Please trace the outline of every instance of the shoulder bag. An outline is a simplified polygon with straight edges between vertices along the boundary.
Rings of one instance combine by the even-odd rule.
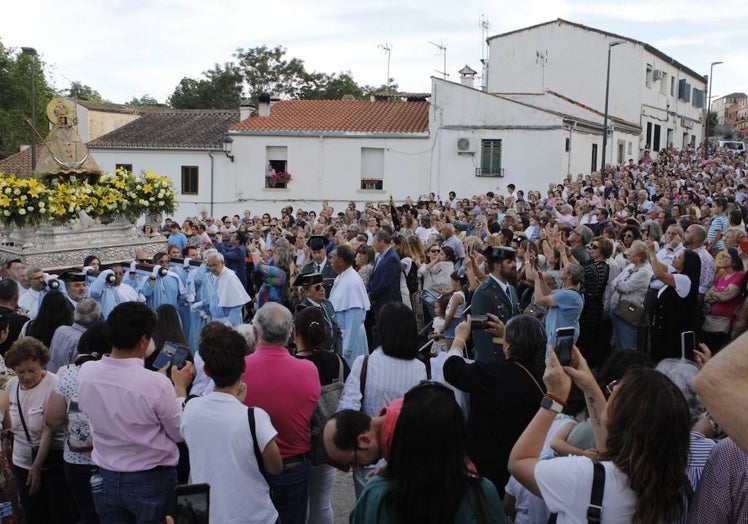
[[[643,317],[646,312],[645,308],[626,300],[620,300],[615,309],[615,315],[625,322],[633,326],[638,326]]]
[[[63,453],[63,449],[59,448],[50,447],[47,456],[41,467],[42,470],[55,469],[62,469],[64,465]],[[39,450],[39,446],[31,446],[31,439],[26,425],[20,398],[20,380],[18,381],[16,391],[19,416],[22,424],[27,441],[31,447],[31,456],[32,466],[35,461]]]
[[[342,360],[339,355],[335,355],[338,361],[339,369],[338,377],[329,384],[322,386],[320,396],[316,407],[311,419],[311,437],[310,458],[312,465],[316,466],[326,463],[327,456],[325,450],[323,438],[323,429],[329,418],[337,411],[337,407],[344,387],[344,368]]]

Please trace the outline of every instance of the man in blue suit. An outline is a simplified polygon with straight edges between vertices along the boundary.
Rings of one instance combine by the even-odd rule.
[[[376,260],[374,269],[371,275],[367,289],[373,311],[378,325],[379,312],[384,305],[390,302],[398,302],[402,301],[400,289],[400,279],[401,271],[400,258],[391,244],[391,235],[385,230],[380,229],[373,236],[373,246],[379,255]]]

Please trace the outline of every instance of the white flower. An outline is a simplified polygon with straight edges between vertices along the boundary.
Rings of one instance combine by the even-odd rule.
[[[6,216],[6,217],[11,215],[11,212],[7,209],[3,211],[4,216]]]
[[[21,215],[25,215],[26,213],[26,209],[24,208],[19,208],[18,210],[18,214]]]

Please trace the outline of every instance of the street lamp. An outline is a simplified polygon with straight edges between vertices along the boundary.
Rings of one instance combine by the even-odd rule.
[[[601,174],[604,174],[605,163],[606,161],[606,154],[608,127],[608,116],[609,94],[610,74],[611,52],[612,47],[624,44],[627,42],[620,40],[609,42],[608,46],[607,61],[606,84],[604,108],[603,138],[602,147]]]
[[[37,141],[36,134],[36,84],[35,80],[36,74],[36,62],[37,52],[35,48],[27,47],[21,47],[23,53],[32,57],[31,84],[31,119],[32,123],[31,138],[31,167],[32,173],[36,168],[36,157],[37,149],[36,145]]]
[[[706,150],[708,145],[709,131],[709,117],[711,112],[712,90],[713,67],[716,65],[723,64],[722,60],[710,63],[710,73],[708,79],[708,104],[707,115],[704,124],[705,131],[704,144],[704,153],[706,156]]]

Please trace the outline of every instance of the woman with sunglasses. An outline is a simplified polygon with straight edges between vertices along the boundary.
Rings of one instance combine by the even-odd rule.
[[[641,235],[639,227],[634,225],[629,224],[629,225],[624,226],[619,235],[618,241],[616,244],[614,262],[623,270],[629,263],[629,262],[624,255],[626,251],[630,248],[633,242],[641,239]]]
[[[451,283],[450,276],[454,269],[454,251],[448,246],[441,247],[438,242],[434,242],[427,247],[426,252],[427,263],[421,264],[418,270],[418,276],[422,281],[421,299],[424,307],[424,322],[428,322],[434,316],[433,305],[439,295],[449,292],[451,288]]]
[[[350,518],[350,523],[386,523],[390,522],[431,523],[474,522],[482,524],[507,522],[495,487],[491,482],[478,476],[470,470],[466,461],[466,433],[461,410],[449,388],[439,383],[427,382],[415,387],[405,394],[393,437],[388,462],[382,473],[370,480],[353,509]]]
[[[642,523],[673,522],[685,513],[684,501],[691,488],[686,472],[689,449],[690,414],[684,396],[671,380],[661,373],[647,368],[634,368],[626,373],[607,402],[580,352],[574,348],[571,366],[561,366],[553,351],[547,361],[543,379],[548,392],[535,415],[513,448],[509,460],[509,469],[516,479],[534,494],[542,498],[551,512],[558,514],[558,522],[587,522],[591,499],[594,466],[591,459],[585,456],[560,457],[544,460],[538,458],[549,428],[565,404],[573,381],[584,393],[598,449],[602,457],[604,484],[598,519],[602,522]]]

